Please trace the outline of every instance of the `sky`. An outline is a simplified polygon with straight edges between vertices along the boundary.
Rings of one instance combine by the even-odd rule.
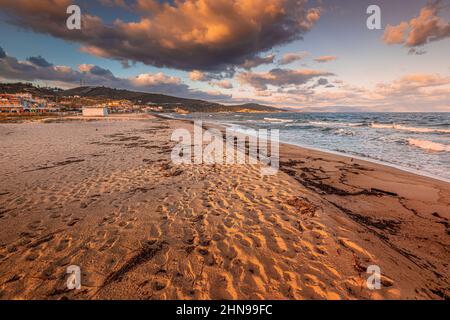
[[[70,88],[81,85],[111,87],[213,101],[226,104],[257,103],[293,109],[325,110],[329,107],[354,107],[360,110],[388,112],[450,112],[450,0],[339,0],[118,0],[80,1],[72,0],[0,0],[0,82],[25,81],[40,85]],[[73,3],[81,8],[81,30],[68,30],[66,23],[68,18],[67,9]],[[380,7],[381,29],[373,31],[367,27],[367,9],[371,4]]]

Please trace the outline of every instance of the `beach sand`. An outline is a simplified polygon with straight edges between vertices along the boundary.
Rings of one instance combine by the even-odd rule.
[[[148,116],[121,116],[87,121],[80,118],[0,125],[0,299],[440,299],[449,298],[450,226],[450,184],[385,166],[322,152],[286,145],[281,146],[281,170],[275,176],[261,176],[261,165],[173,165],[171,155],[175,142],[169,140],[174,129],[185,128],[192,130],[191,123]],[[371,265],[379,265],[382,275],[381,290],[368,290],[366,269]],[[81,267],[81,290],[68,290],[66,268],[71,265]]]

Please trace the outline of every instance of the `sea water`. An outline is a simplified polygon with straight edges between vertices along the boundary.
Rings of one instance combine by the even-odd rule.
[[[450,182],[450,113],[275,113],[271,114],[241,113],[225,113],[213,114],[195,113],[176,117],[195,119],[222,124],[242,132],[249,128],[254,129],[278,129],[280,133],[280,140],[294,145],[338,153],[383,163],[425,175],[439,178]]]

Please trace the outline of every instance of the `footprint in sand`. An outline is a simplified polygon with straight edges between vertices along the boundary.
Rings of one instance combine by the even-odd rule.
[[[67,238],[65,239],[61,239],[59,243],[57,245],[55,249],[58,253],[59,252],[63,251],[70,247],[71,243],[71,238]]]
[[[105,251],[111,248],[116,244],[119,239],[119,236],[111,236],[99,249],[99,251]]]
[[[73,218],[75,219],[70,220],[68,224],[67,222],[67,226],[72,227],[76,225],[77,223],[81,221],[81,219],[77,218]]]

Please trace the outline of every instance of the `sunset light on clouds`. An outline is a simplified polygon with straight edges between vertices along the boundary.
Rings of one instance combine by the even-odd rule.
[[[107,86],[156,93],[164,93],[189,98],[199,98],[228,104],[250,102],[297,109],[332,106],[356,107],[369,111],[450,111],[450,67],[448,56],[450,49],[450,9],[448,1],[409,1],[406,9],[402,1],[377,1],[381,9],[382,30],[369,30],[366,26],[368,2],[351,0],[340,1],[272,0],[191,0],[180,1],[130,0],[75,1],[82,11],[82,30],[67,30],[65,22],[67,18],[66,8],[74,1],[59,0],[26,1],[22,0],[0,0],[0,78],[3,82],[20,80],[68,88],[78,86],[81,78],[88,86]]]

